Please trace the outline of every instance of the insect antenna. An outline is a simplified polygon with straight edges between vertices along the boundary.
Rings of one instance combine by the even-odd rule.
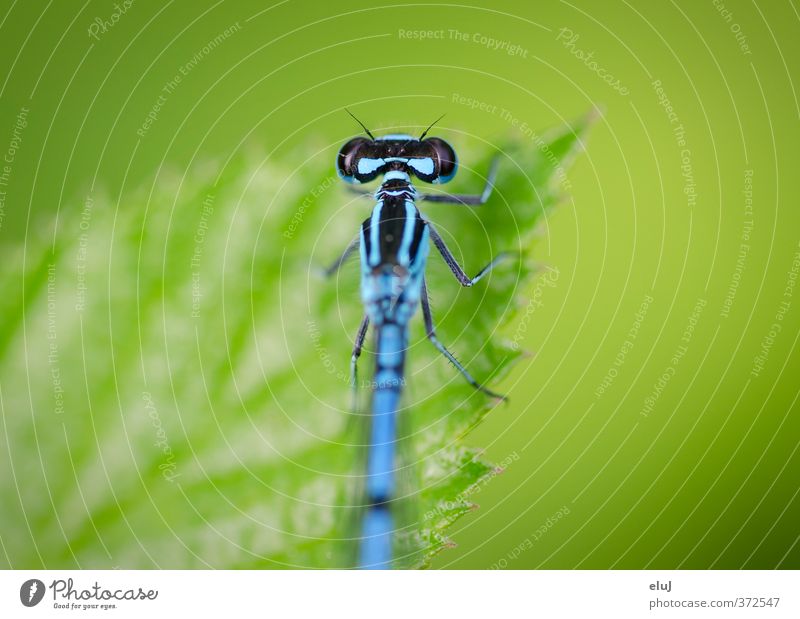
[[[446,114],[443,114],[438,118],[426,129],[423,132],[418,139],[421,141],[427,134],[433,126],[441,120]]]
[[[355,120],[356,120],[363,129],[372,140],[375,140],[375,138],[368,128],[353,114],[346,108],[344,108],[345,111]]]

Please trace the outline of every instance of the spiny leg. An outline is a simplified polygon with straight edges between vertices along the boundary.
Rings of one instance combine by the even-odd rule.
[[[421,304],[427,337],[434,345],[456,368],[474,388],[492,397],[502,400],[507,400],[506,396],[494,392],[478,383],[464,367],[447,349],[437,338],[430,308],[429,299],[425,280],[423,279],[421,291]]]
[[[481,194],[426,194],[422,196],[422,199],[433,202],[460,204],[470,206],[475,206],[484,204],[489,198],[493,190],[500,158],[496,157],[491,162],[485,185]]]
[[[428,226],[431,239],[457,280],[465,287],[469,287],[475,284],[497,264],[508,257],[508,252],[502,252],[495,257],[489,264],[479,271],[475,277],[470,278],[464,271],[446,245],[444,241],[432,225],[428,221]]]
[[[338,259],[332,263],[329,267],[323,269],[323,273],[326,277],[330,277],[335,274],[352,253],[359,248],[360,238],[356,237],[345,249]]]
[[[362,320],[357,333],[352,353],[351,361],[350,376],[352,392],[353,410],[357,411],[358,397],[357,370],[357,361],[361,354],[362,349],[368,329],[369,323],[369,318],[365,315]]]

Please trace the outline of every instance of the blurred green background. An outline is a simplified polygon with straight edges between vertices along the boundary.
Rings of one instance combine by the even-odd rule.
[[[227,158],[258,144],[274,161],[297,165],[302,145],[341,143],[357,131],[342,106],[350,107],[374,132],[424,126],[444,112],[438,133],[456,143],[517,135],[534,137],[597,108],[600,114],[588,137],[588,146],[561,182],[569,198],[546,218],[536,255],[559,273],[524,290],[525,317],[515,329],[531,353],[503,383],[512,404],[495,410],[467,440],[506,468],[471,498],[482,507],[459,522],[451,538],[458,545],[437,557],[434,568],[800,568],[798,479],[800,291],[793,287],[800,265],[797,169],[800,117],[797,89],[800,17],[791,2],[476,2],[472,3],[274,2],[57,3],[34,1],[1,3],[0,44],[5,61],[0,96],[0,144],[7,160],[1,181],[0,242],[4,249],[22,247],[60,213],[81,211],[87,195],[100,191],[122,203],[169,170],[183,170],[206,158]],[[17,470],[36,455],[14,452]],[[20,362],[34,367],[47,359],[33,353]],[[4,420],[24,413],[3,408]]]

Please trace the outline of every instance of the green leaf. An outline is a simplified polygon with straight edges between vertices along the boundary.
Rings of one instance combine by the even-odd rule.
[[[231,161],[197,164],[186,172],[163,171],[153,185],[121,198],[98,193],[66,205],[52,229],[32,235],[22,247],[4,249],[0,269],[0,406],[3,421],[0,460],[9,464],[0,481],[0,537],[6,565],[15,568],[191,568],[350,567],[353,561],[363,450],[362,416],[351,412],[348,381],[350,349],[361,315],[357,262],[347,263],[333,281],[322,280],[315,267],[333,259],[352,238],[371,207],[369,201],[346,192],[332,173],[332,149],[307,146],[279,162],[248,152]],[[590,121],[590,117],[544,136],[521,135],[502,144],[496,190],[488,204],[477,209],[423,202],[421,206],[469,273],[476,272],[501,250],[516,254],[473,288],[461,289],[432,250],[428,278],[438,336],[481,382],[494,388],[521,354],[507,330],[521,309],[518,297],[536,271],[530,256],[539,217],[563,195],[564,172]],[[447,526],[473,509],[468,497],[498,471],[461,441],[495,404],[471,388],[426,340],[417,318],[413,327],[400,444],[404,463],[396,567],[422,566],[447,545]],[[495,151],[481,144],[459,148],[464,165],[452,192],[479,191]],[[369,376],[369,345],[360,365],[361,377]]]

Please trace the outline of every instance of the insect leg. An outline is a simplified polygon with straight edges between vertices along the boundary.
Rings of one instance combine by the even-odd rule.
[[[435,332],[429,301],[426,283],[423,278],[421,294],[421,304],[427,337],[433,344],[456,368],[473,387],[491,397],[497,398],[501,400],[507,400],[506,396],[498,394],[492,391],[478,383],[457,359],[447,349],[438,339]]]
[[[495,257],[491,262],[478,272],[476,276],[471,278],[466,274],[446,245],[444,241],[432,225],[428,222],[430,236],[434,244],[442,256],[448,266],[462,286],[469,287],[475,284],[497,264],[508,257],[508,253],[502,252]]]
[[[351,359],[351,384],[356,387],[357,384],[357,362],[362,350],[369,324],[369,318],[365,315],[361,322],[356,336]]]
[[[326,277],[330,277],[335,274],[352,253],[359,248],[360,238],[356,237],[345,249],[338,259],[333,262],[329,267],[323,269],[323,273]]]
[[[494,187],[499,162],[499,158],[495,157],[492,161],[487,177],[486,183],[481,194],[424,194],[421,199],[432,202],[452,203],[470,206],[476,206],[484,204],[490,197]]]

